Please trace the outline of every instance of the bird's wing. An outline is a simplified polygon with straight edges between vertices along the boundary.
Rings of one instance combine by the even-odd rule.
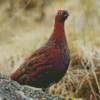
[[[39,70],[43,70],[44,69],[45,70],[53,67],[50,65],[53,65],[55,61],[56,53],[54,52],[57,52],[53,49],[43,50],[42,48],[43,51],[40,50],[39,52],[38,50],[34,57],[32,56],[22,64],[20,68],[21,68],[20,73],[23,74],[27,74],[31,72],[35,72],[33,73],[36,74],[34,73],[38,71],[39,73]]]
[[[45,76],[43,75],[48,76],[48,77],[49,78],[53,77],[55,73],[52,71],[54,71],[53,68],[55,65],[54,65],[56,61],[56,59],[55,59],[57,55],[55,54],[58,54],[54,52],[57,52],[53,49],[49,49],[47,50],[43,53],[41,53],[41,51],[36,54],[36,56],[32,57],[24,62],[21,66],[20,69],[20,76],[19,81],[22,82],[25,80],[26,83],[29,84],[26,82],[30,82],[30,79],[32,83],[33,81],[35,82],[45,80],[45,78],[48,78],[46,77],[43,77]]]

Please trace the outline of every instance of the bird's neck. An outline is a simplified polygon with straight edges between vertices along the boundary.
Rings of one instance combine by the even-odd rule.
[[[49,41],[53,41],[53,42],[57,41],[66,43],[67,41],[66,42],[66,37],[64,27],[64,21],[63,23],[61,22],[55,22],[54,29],[52,34],[50,38],[49,37]]]

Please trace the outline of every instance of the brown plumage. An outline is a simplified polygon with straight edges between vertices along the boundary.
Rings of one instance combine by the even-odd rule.
[[[11,79],[12,79],[19,82],[21,84],[27,85],[39,88],[47,88],[50,84],[55,82],[58,83],[65,74],[68,68],[70,60],[70,55],[69,50],[67,44],[66,37],[64,29],[64,23],[67,18],[69,15],[69,13],[65,10],[59,10],[55,18],[55,23],[53,32],[51,36],[47,42],[40,48],[33,53],[16,71],[10,75]]]

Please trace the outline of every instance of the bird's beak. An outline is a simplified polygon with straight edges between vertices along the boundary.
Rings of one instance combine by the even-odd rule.
[[[69,12],[67,15],[70,16]]]
[[[71,16],[69,15],[71,14],[67,13],[63,16],[67,17],[65,16]]]

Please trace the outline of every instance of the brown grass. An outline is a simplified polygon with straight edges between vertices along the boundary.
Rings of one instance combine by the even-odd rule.
[[[14,16],[11,18],[8,17],[8,13],[9,3],[5,2],[1,4],[0,17],[0,26],[1,24],[0,31],[0,73],[7,75],[9,75],[20,66],[27,57],[38,48],[44,44],[47,41],[51,34],[53,29],[54,21],[54,17],[57,12],[58,9],[68,9],[70,16],[66,22],[65,28],[68,44],[71,54],[71,61],[70,66],[66,74],[62,80],[56,85],[52,86],[50,90],[50,93],[61,96],[66,97],[70,97],[83,98],[83,100],[92,100],[92,98],[97,98],[97,100],[100,94],[100,73],[99,75],[100,69],[100,54],[99,49],[100,45],[99,38],[100,37],[99,30],[100,32],[99,25],[99,18],[98,20],[99,11],[98,7],[100,6],[96,0],[95,2],[92,0],[88,1],[78,0],[69,0],[71,1],[55,2],[54,2],[49,5],[45,8],[46,16],[45,20],[44,21],[40,23],[35,21],[35,20],[39,15],[37,9],[25,11],[24,8],[16,8],[14,12]],[[18,6],[18,3],[15,4]],[[92,14],[95,13],[95,15]]]

